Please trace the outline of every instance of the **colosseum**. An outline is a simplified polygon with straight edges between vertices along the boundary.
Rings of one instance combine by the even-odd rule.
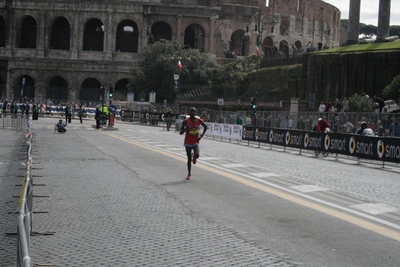
[[[2,2],[0,25],[0,99],[19,100],[25,99],[43,102],[50,98],[54,103],[69,101],[85,103],[90,102],[99,102],[104,87],[114,86],[116,94],[126,96],[129,77],[134,69],[138,67],[138,54],[149,42],[150,37],[155,41],[163,39],[176,40],[184,45],[210,54],[221,61],[232,53],[245,56],[255,52],[258,32],[263,45],[274,45],[279,48],[286,44],[302,49],[310,42],[326,44],[330,47],[338,47],[340,38],[340,11],[335,7],[320,0],[150,0],[143,1],[123,0],[106,1],[102,0],[81,1],[75,0],[22,0],[18,1],[6,0]]]

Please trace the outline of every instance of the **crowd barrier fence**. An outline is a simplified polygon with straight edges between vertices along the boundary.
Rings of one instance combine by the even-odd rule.
[[[25,138],[28,138],[27,145],[27,157],[26,170],[20,193],[19,202],[19,212],[17,220],[17,267],[32,267],[33,265],[30,255],[30,235],[32,227],[33,199],[33,183],[31,171],[32,161],[32,140],[33,136],[32,131],[32,121],[33,120],[29,119],[28,124],[28,132]]]

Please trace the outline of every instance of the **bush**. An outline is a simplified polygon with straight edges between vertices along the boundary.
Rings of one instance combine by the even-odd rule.
[[[357,94],[354,95],[350,97],[349,97],[348,101],[349,111],[352,112],[373,112],[376,108],[374,101],[372,99],[361,96]]]
[[[400,99],[400,75],[398,75],[393,79],[392,83],[384,88],[383,93],[384,98],[390,100],[388,99],[398,100],[395,102],[399,103]]]

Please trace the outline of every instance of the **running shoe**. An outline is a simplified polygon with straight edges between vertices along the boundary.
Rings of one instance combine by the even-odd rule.
[[[193,164],[196,164],[197,162],[197,157],[196,159],[193,155],[193,161],[192,159]]]
[[[191,174],[188,174],[186,178],[186,180],[190,180],[191,178]]]

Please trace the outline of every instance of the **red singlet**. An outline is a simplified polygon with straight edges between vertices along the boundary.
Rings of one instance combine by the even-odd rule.
[[[195,121],[193,122],[190,117],[185,121],[187,122],[185,139],[184,140],[184,146],[193,146],[198,144],[199,142],[198,140],[200,127],[201,123],[199,118],[195,118]]]

